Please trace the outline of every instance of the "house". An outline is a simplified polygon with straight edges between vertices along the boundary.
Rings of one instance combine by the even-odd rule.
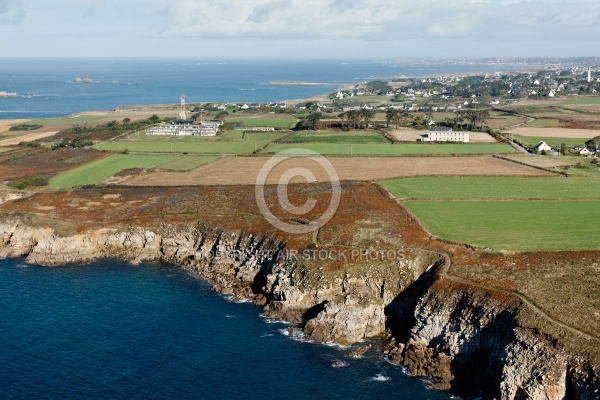
[[[533,147],[535,153],[547,152],[546,153],[552,150],[552,148],[543,141],[542,141]]]
[[[590,151],[591,150],[586,147],[584,147],[579,150],[579,154],[583,156],[587,156],[591,154],[594,154],[594,152]]]
[[[422,135],[418,141],[429,142],[461,142],[468,143],[470,140],[470,133],[465,131],[454,131],[449,127],[430,127],[428,134]]]

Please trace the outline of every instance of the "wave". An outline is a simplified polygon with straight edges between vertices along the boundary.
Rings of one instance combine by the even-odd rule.
[[[285,328],[277,330],[282,334],[282,335],[287,336],[296,341],[303,342],[312,342],[306,338],[303,332],[303,331],[298,328],[293,328],[289,327],[291,328]]]
[[[266,324],[278,324],[287,325],[291,325],[293,324],[289,322],[284,320],[272,318],[269,317],[264,315],[265,314],[260,314],[260,317],[264,319]]]
[[[222,294],[221,297],[230,302],[238,304],[250,303],[253,302],[249,299],[237,299],[235,295],[233,294]]]
[[[392,378],[382,375],[384,374],[377,374],[375,377],[371,378],[372,381],[381,382],[389,381]]]

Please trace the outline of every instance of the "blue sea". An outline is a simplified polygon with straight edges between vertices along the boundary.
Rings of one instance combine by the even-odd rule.
[[[362,359],[347,356],[349,349],[304,342],[288,334],[289,325],[261,318],[258,307],[248,303],[236,303],[210,290],[209,285],[195,278],[176,266],[158,263],[132,266],[122,261],[104,260],[82,265],[73,265],[51,268],[27,265],[23,260],[0,260],[0,399],[297,399],[354,399],[371,398],[422,399],[448,399],[450,394],[429,389],[423,379],[406,376],[400,367],[391,365],[384,360],[380,350],[373,350]],[[334,368],[331,363],[337,360],[348,362],[348,367]]]
[[[31,99],[0,99],[0,119],[59,117],[92,110],[111,110],[124,105],[178,104],[181,94],[185,94],[188,102],[260,102],[264,103],[306,98],[335,91],[340,85],[403,76],[416,76],[470,72],[491,71],[498,67],[471,65],[416,63],[404,64],[391,60],[218,60],[146,59],[0,59],[0,91],[33,94]],[[323,86],[275,86],[263,84],[275,80],[323,83]],[[73,83],[77,77],[91,79],[94,83],[87,84]]]

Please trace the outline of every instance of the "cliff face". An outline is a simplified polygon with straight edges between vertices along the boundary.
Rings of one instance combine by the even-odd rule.
[[[403,363],[410,374],[433,377],[434,387],[452,389],[457,393],[500,399],[600,399],[600,384],[597,367],[580,356],[565,353],[552,338],[519,323],[519,314],[524,306],[517,301],[501,301],[482,291],[443,288],[443,278],[436,273],[441,259],[425,252],[413,251],[409,257],[387,265],[367,266],[330,271],[280,257],[286,245],[282,241],[267,237],[258,237],[240,232],[220,232],[198,225],[180,231],[167,226],[155,231],[139,228],[120,230],[102,229],[68,237],[58,237],[51,228],[30,228],[18,217],[0,218],[0,258],[25,257],[29,263],[51,266],[100,258],[124,258],[136,263],[151,260],[172,262],[213,283],[215,290],[253,301],[264,307],[265,315],[302,324],[306,336],[316,341],[349,344],[384,333],[388,329],[393,332],[395,345],[390,349],[390,360]]]
[[[432,377],[437,388],[450,389],[464,396],[482,396],[487,399],[527,399],[552,400],[575,399],[598,399],[600,395],[600,383],[597,370],[577,356],[566,354],[554,340],[531,328],[521,326],[519,316],[524,306],[517,301],[502,302],[487,293],[468,289],[461,291],[441,287],[443,279],[441,278],[421,297],[414,310],[415,322],[404,341],[390,351],[397,362],[403,362],[410,374]]]
[[[24,256],[29,263],[49,266],[105,258],[124,258],[136,263],[153,260],[165,261],[179,264],[196,275],[213,283],[215,290],[241,298],[251,299],[263,306],[267,316],[301,323],[308,338],[318,341],[351,344],[363,339],[383,334],[386,328],[385,306],[416,279],[429,267],[429,255],[415,253],[410,259],[395,261],[387,267],[367,267],[353,273],[342,271],[327,271],[302,265],[279,256],[285,247],[283,242],[271,238],[257,237],[239,232],[219,232],[198,225],[184,232],[166,227],[159,233],[140,228],[131,228],[127,232],[105,229],[67,237],[58,237],[50,228],[31,228],[15,217],[0,221],[0,258]]]

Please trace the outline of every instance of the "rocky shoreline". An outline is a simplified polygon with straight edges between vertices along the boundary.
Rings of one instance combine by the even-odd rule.
[[[28,263],[50,266],[106,258],[123,258],[135,263],[154,260],[175,263],[202,279],[210,281],[217,292],[234,295],[236,299],[249,299],[263,308],[265,316],[289,321],[300,325],[307,339],[349,345],[366,338],[387,335],[389,339],[388,356],[391,362],[404,364],[410,375],[431,377],[435,388],[450,389],[460,395],[476,395],[491,399],[600,399],[600,383],[598,366],[581,354],[568,354],[555,339],[521,322],[521,316],[528,308],[519,299],[507,298],[447,281],[439,272],[447,260],[443,256],[421,250],[410,250],[405,258],[382,268],[376,267],[355,271],[348,269],[333,274],[281,256],[287,244],[278,238],[257,236],[241,232],[216,230],[200,224],[183,229],[165,225],[158,229],[131,226],[126,229],[100,229],[66,237],[60,236],[52,228],[29,225],[21,216],[9,215],[0,219],[0,258],[25,257]]]

